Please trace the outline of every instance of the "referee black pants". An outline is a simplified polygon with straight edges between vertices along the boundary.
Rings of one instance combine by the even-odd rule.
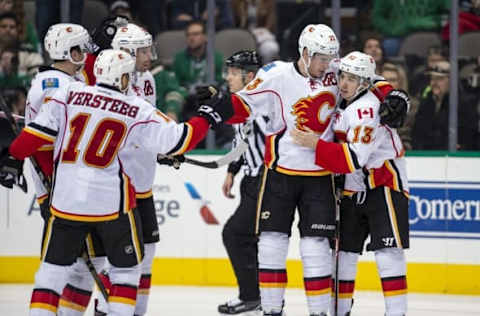
[[[222,235],[224,245],[226,249],[235,273],[239,288],[239,298],[243,301],[251,301],[260,299],[258,279],[257,243],[258,239],[255,233],[256,213],[260,176],[254,177],[244,176],[240,185],[240,193],[241,197],[240,204],[234,213],[225,224]]]

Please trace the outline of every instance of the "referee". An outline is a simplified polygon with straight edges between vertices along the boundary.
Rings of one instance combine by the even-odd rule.
[[[249,145],[248,149],[240,158],[229,165],[227,174],[222,187],[224,195],[228,198],[234,198],[231,192],[235,175],[243,168],[244,174],[240,186],[240,193],[241,197],[240,204],[234,213],[225,224],[222,234],[223,242],[234,270],[239,288],[239,297],[218,306],[218,311],[224,315],[240,314],[257,311],[258,315],[261,315],[260,295],[258,282],[257,243],[257,237],[255,231],[257,201],[260,178],[260,173],[262,169],[265,144],[264,132],[267,120],[263,117],[258,117],[252,122],[234,125],[236,132],[234,144],[241,139],[246,139]],[[226,60],[227,73],[226,79],[231,93],[240,91],[254,78],[257,71],[262,65],[261,59],[256,51],[241,51],[234,54]]]

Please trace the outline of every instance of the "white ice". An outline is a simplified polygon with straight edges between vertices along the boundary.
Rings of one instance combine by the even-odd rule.
[[[187,315],[202,316],[213,316],[218,315],[216,309],[218,304],[223,303],[236,295],[236,289],[232,287],[198,287],[176,286],[154,286],[151,291],[148,316],[183,316]],[[480,315],[480,296],[441,295],[423,294],[409,294],[409,309],[408,316],[467,316]],[[32,285],[2,284],[0,288],[0,316],[21,316],[28,315],[28,308]],[[384,316],[383,296],[381,292],[374,292],[356,291],[355,296],[355,304],[351,316]],[[286,296],[286,316],[308,316],[304,292],[300,289],[287,289]],[[93,315],[92,303],[84,315]]]

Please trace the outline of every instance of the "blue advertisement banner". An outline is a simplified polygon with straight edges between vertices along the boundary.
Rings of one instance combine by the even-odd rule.
[[[410,193],[409,216],[411,237],[436,238],[451,238],[474,239],[480,239],[480,182],[460,182],[410,181]]]

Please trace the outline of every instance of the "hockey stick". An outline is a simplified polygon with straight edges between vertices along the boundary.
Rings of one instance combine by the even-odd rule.
[[[181,158],[183,161],[167,155],[162,154],[158,154],[158,157],[162,159],[166,158],[173,160],[173,166],[177,169],[183,162],[202,167],[212,169],[216,169],[229,164],[233,161],[237,160],[249,147],[247,139],[250,134],[252,130],[252,126],[251,122],[247,122],[243,128],[244,137],[240,139],[239,143],[229,152],[216,161],[201,161],[186,157]]]
[[[334,287],[335,291],[334,296],[334,316],[338,316],[338,310],[339,288],[339,262],[340,240],[340,206],[341,200],[343,193],[343,188],[335,188],[335,237],[334,235],[335,241],[335,249],[334,247],[335,255],[335,270]]]
[[[216,169],[226,165],[237,159],[246,151],[248,147],[248,143],[246,141],[242,140],[235,148],[228,153],[217,160],[213,161],[200,161],[192,158],[184,157],[184,161],[178,161],[179,164],[183,162],[194,165],[210,169]],[[162,154],[158,154],[158,158],[166,158],[176,160],[172,157],[167,155]]]
[[[98,275],[94,266],[86,250],[82,254],[82,258],[83,258],[86,264],[88,269],[94,280],[101,293],[105,300],[106,301],[108,302],[108,299],[109,295],[103,283]]]

